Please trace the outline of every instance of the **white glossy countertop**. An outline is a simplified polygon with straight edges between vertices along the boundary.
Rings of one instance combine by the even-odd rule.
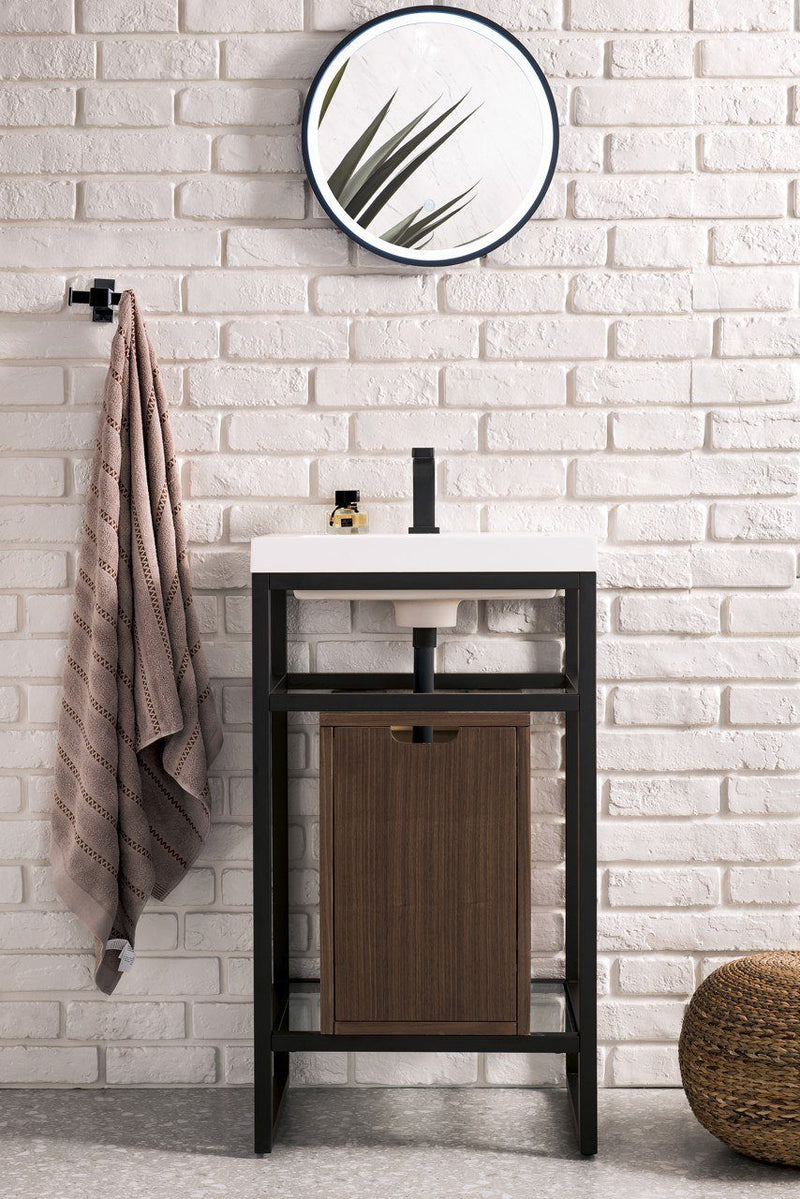
[[[596,546],[593,538],[574,536],[542,536],[526,534],[369,534],[359,535],[312,534],[308,535],[266,535],[251,540],[251,573],[271,573],[313,572],[317,573],[488,572],[561,572],[594,571],[596,567]]]

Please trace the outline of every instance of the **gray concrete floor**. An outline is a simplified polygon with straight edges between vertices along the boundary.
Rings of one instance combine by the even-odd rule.
[[[282,1117],[278,1141],[272,1156],[257,1160],[250,1151],[252,1104],[250,1089],[130,1090],[7,1090],[0,1093],[0,1196],[4,1199],[222,1199],[546,1199],[553,1195],[569,1199],[741,1199],[798,1194],[800,1171],[755,1163],[728,1150],[697,1125],[680,1090],[601,1091],[600,1156],[583,1160],[575,1151],[564,1090],[326,1089],[291,1091]]]

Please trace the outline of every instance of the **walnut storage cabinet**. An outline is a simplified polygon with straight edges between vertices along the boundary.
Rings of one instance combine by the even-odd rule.
[[[530,1018],[530,713],[432,713],[410,719],[408,713],[321,713],[321,717],[321,926],[320,1027],[322,1033],[395,1033],[528,1034]],[[424,744],[411,739],[412,724],[432,728],[432,739]]]

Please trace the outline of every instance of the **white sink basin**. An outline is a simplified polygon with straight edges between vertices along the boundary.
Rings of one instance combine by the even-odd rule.
[[[596,567],[596,548],[593,540],[585,537],[546,537],[524,534],[476,534],[423,535],[391,534],[345,535],[266,535],[251,541],[251,573],[291,573],[342,574],[475,572],[499,573],[595,571]],[[517,589],[452,589],[376,590],[367,588],[294,590],[299,599],[390,600],[394,603],[396,624],[400,627],[452,627],[456,624],[458,604],[465,599],[498,599],[553,596],[555,591],[524,592]]]

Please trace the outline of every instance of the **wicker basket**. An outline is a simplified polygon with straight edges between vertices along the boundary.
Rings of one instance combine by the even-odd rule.
[[[707,1130],[734,1149],[753,1158],[800,1167],[800,952],[771,952],[737,959],[714,971],[699,987],[686,1010],[679,1045],[680,1070],[685,1091],[695,1116]]]

